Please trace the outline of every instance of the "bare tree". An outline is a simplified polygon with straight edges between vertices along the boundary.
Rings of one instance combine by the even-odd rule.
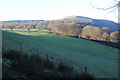
[[[118,10],[118,14],[119,14],[120,6],[120,1],[116,0],[113,0],[114,2],[112,6],[106,8],[104,7],[95,7],[90,1],[90,3],[93,8],[105,11],[110,11],[107,13],[113,12],[118,19],[120,20],[119,16],[117,14],[116,16],[115,10]]]
[[[28,33],[32,32],[30,31],[30,27],[28,27]]]
[[[90,1],[90,3],[92,6],[93,7],[97,9],[104,10],[114,10],[118,8],[119,6],[120,8],[120,1],[114,0],[115,3],[113,4],[114,5],[106,8],[100,7],[95,7]]]
[[[105,8],[101,7],[100,9],[100,7],[96,7],[91,3],[89,4],[91,4],[93,8],[105,11],[110,11],[107,13],[113,12],[116,17],[118,20],[118,25],[117,23],[118,31],[120,31],[120,15],[119,17],[120,11],[120,0],[113,0],[114,2],[112,6]],[[115,12],[117,9],[117,13]]]

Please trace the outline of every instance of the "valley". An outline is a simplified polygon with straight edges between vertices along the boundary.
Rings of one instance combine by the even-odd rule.
[[[94,74],[95,77],[100,78],[117,78],[118,74],[118,54],[118,49],[114,48],[104,45],[90,41],[87,40],[74,38],[65,36],[51,35],[45,35],[47,34],[41,35],[25,35],[17,34],[13,32],[10,32],[2,31],[2,35],[3,35],[2,41],[3,51],[7,51],[12,50],[20,51],[25,53],[29,53],[29,55],[33,54],[37,54],[45,58],[47,54],[52,61],[57,63],[59,61],[64,61],[71,65],[72,66],[74,66],[75,70],[77,70],[79,73],[79,70],[84,71],[84,67],[88,67],[88,71],[92,74]],[[53,59],[50,58],[52,57]]]

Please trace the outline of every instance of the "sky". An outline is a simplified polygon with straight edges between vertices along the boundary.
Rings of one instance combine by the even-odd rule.
[[[83,16],[92,18],[97,19],[103,19],[110,20],[116,22],[118,21],[117,16],[116,18],[117,12],[118,11],[110,12],[109,14],[109,11],[104,11],[96,9],[97,7],[104,8],[106,8],[114,5],[114,0],[0,0],[0,21],[15,20],[54,20],[63,18],[69,16],[75,15],[79,16]],[[96,8],[94,8],[95,6]]]

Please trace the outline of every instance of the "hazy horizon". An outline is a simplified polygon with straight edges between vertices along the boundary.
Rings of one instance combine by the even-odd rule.
[[[3,20],[1,21],[0,19],[0,22],[5,21],[10,21],[23,20],[42,20],[44,19],[14,19],[10,20]],[[50,20],[49,18],[48,20],[43,20],[45,21],[47,21],[58,20],[58,19],[52,19]],[[100,20],[107,20],[109,19],[97,19]],[[59,19],[61,19],[66,18],[64,17],[60,18]],[[89,17],[89,18],[96,19],[96,18]],[[79,16],[81,15],[77,15],[75,16]],[[86,17],[88,16],[84,16],[82,17]],[[108,20],[110,21],[112,21],[112,20]],[[70,15],[73,16],[75,15]],[[68,17],[67,15],[66,17]],[[115,22],[114,20],[113,22]]]

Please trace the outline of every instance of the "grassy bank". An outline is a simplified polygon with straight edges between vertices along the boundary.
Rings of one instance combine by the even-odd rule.
[[[87,40],[74,38],[70,37],[53,35],[52,36],[46,35],[32,36],[16,34],[17,33],[12,33],[3,31],[3,47],[4,51],[15,50],[20,51],[31,54],[37,53],[39,55],[45,58],[47,54],[51,59],[57,63],[59,61],[65,61],[69,64],[73,66],[74,66],[75,70],[80,71],[84,71],[84,67],[87,66],[90,73],[95,75],[95,76],[99,78],[99,77],[110,78],[116,78],[118,74],[118,54],[118,50],[114,48],[97,43],[90,41]]]

